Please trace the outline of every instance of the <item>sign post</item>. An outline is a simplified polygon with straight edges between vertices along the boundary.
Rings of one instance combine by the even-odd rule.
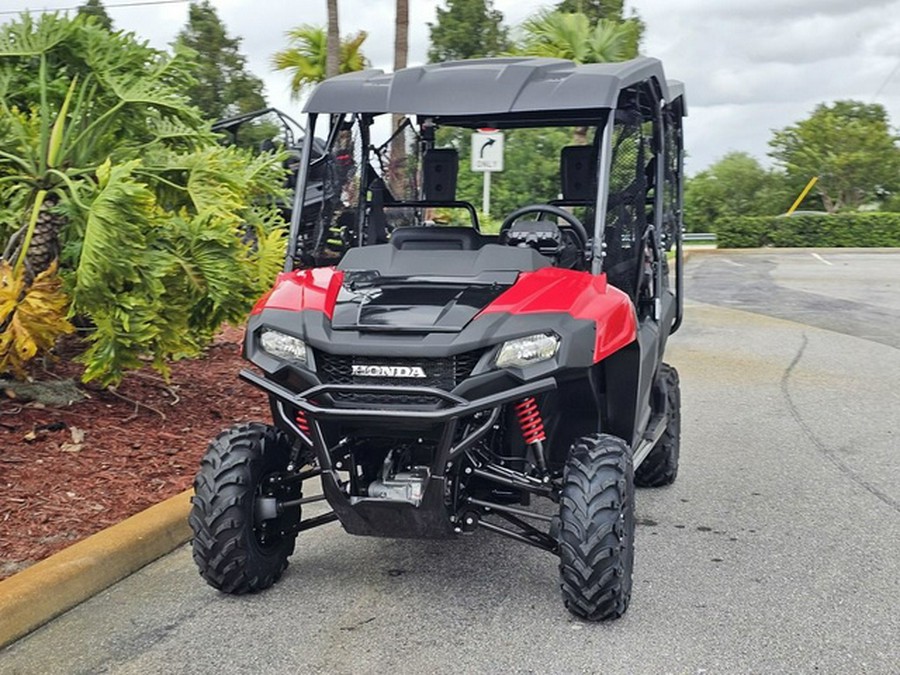
[[[483,201],[482,210],[486,215],[490,215],[490,202],[491,172],[503,171],[504,165],[504,137],[503,133],[494,129],[481,129],[472,134],[471,159],[471,171],[483,173]]]

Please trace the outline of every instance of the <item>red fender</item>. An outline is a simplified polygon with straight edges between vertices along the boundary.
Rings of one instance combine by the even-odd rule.
[[[343,272],[331,267],[324,267],[279,273],[274,287],[259,299],[251,311],[251,315],[259,314],[265,309],[273,309],[297,311],[308,310],[323,312],[331,320],[337,297],[343,281]]]
[[[549,267],[520,274],[516,283],[482,310],[481,314],[502,312],[512,314],[550,313],[555,312],[568,314],[576,319],[594,320],[596,328],[596,339],[593,359],[595,363],[634,341],[637,335],[637,321],[632,303],[628,295],[619,289],[609,285],[605,273],[597,276],[585,272]]]

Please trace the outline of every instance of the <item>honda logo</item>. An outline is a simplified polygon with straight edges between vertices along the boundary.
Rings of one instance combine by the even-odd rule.
[[[423,368],[416,366],[363,365],[353,364],[352,369],[352,375],[356,377],[408,378],[426,378]]]

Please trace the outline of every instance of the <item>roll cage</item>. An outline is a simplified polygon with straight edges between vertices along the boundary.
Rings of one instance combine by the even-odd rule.
[[[558,194],[540,196],[539,202],[580,213],[589,238],[577,255],[582,269],[603,273],[637,302],[642,288],[663,286],[665,251],[676,249],[677,329],[681,316],[681,209],[683,184],[682,119],[686,112],[682,84],[665,80],[660,62],[645,57],[617,64],[578,65],[562,60],[538,58],[501,58],[434,64],[388,74],[373,70],[332,78],[319,86],[306,104],[308,120],[292,214],[286,269],[335,264],[348,248],[386,243],[399,226],[430,226],[432,212],[459,208],[469,215],[469,225],[477,234],[479,223],[475,205],[455,197],[459,147],[442,143],[441,130],[520,129],[567,127],[582,130],[586,145],[569,145],[560,150]],[[441,228],[440,238],[462,248],[498,240],[489,235],[473,235]],[[392,125],[383,144],[373,144],[374,131],[390,116]],[[433,239],[436,232],[419,230]],[[394,243],[414,237],[402,235]],[[324,143],[315,138],[322,131]]]

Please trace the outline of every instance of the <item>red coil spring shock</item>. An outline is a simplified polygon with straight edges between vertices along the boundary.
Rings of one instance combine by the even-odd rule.
[[[524,399],[514,405],[525,443],[529,445],[540,442],[546,439],[542,417],[535,398],[532,396]]]
[[[308,437],[310,433],[310,426],[304,410],[298,410],[296,417],[296,422],[299,429]]]

